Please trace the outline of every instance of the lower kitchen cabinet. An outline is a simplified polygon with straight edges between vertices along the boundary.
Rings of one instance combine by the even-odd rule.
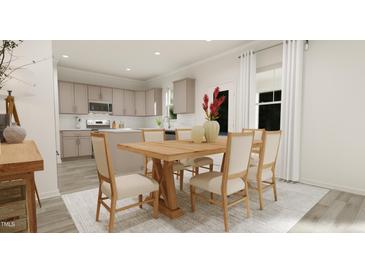
[[[92,154],[92,146],[91,141],[90,132],[86,131],[80,131],[74,130],[76,131],[70,130],[72,131],[62,131],[61,134],[62,154],[62,158],[69,158],[76,157],[91,156]]]

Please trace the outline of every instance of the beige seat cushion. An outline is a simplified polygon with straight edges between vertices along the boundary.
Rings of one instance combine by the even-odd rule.
[[[119,176],[115,178],[116,182],[117,194],[117,199],[120,199],[130,197],[139,196],[137,195],[153,192],[159,190],[159,184],[153,179],[140,174],[131,174],[129,175]],[[110,198],[111,194],[110,184],[103,181],[101,188],[102,192]]]
[[[223,173],[212,171],[214,172],[209,172],[203,173],[193,177],[189,180],[191,185],[209,192],[212,192],[221,195],[221,191],[222,177]],[[229,195],[244,189],[245,187],[244,181],[240,178],[238,178],[234,179],[228,180],[227,185],[227,195]]]
[[[249,166],[248,174],[247,178],[248,182],[253,183],[257,182],[256,181],[257,172],[258,168],[257,166],[251,166],[250,168]],[[270,168],[268,169],[264,169],[262,173],[262,181],[269,181],[271,180],[273,175],[271,170]]]
[[[185,169],[185,166],[181,163],[176,162],[176,163],[173,164],[173,171],[179,171]],[[153,167],[153,161],[151,160],[150,159],[147,163],[147,169],[148,171],[152,171]]]
[[[187,166],[199,167],[213,164],[213,159],[209,157],[199,157],[197,158],[192,158],[184,159],[180,161],[184,166],[189,167]]]

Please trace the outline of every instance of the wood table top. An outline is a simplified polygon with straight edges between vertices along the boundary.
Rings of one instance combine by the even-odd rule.
[[[17,144],[13,144],[1,143],[0,151],[0,175],[12,173],[12,174],[39,171],[44,169],[43,163],[43,159],[41,155],[38,150],[37,146],[34,141],[30,140],[26,140],[21,143]]]
[[[198,144],[191,141],[175,141],[175,140],[159,142],[142,142],[122,144],[117,145],[118,149],[120,149],[142,154],[148,157],[168,161],[172,161],[184,159],[192,157],[197,157],[215,154],[224,153],[226,152],[226,137],[221,137],[214,143],[202,143]]]
[[[205,143],[197,144],[190,141],[180,141],[170,140],[172,141],[154,142],[143,142],[122,144],[118,144],[117,147],[121,149],[142,154],[148,157],[168,161],[172,161],[179,160],[191,157],[195,157],[213,154],[224,153],[226,150],[226,143],[221,141],[216,143]]]

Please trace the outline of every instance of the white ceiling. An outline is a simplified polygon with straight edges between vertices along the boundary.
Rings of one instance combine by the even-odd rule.
[[[207,58],[237,47],[242,46],[250,41],[235,40],[231,41],[188,41],[186,40],[182,41],[152,40],[144,41],[140,40],[136,41],[82,41],[60,40],[53,42],[54,52],[55,57],[60,60],[58,65],[79,69],[119,76],[140,80],[146,80],[173,71],[182,67]],[[159,51],[162,55],[156,56],[153,52]],[[62,55],[68,55],[70,58],[62,58]],[[126,68],[132,69],[126,72]]]

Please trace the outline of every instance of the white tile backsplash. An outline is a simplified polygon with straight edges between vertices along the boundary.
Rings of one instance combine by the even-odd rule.
[[[146,127],[145,122],[145,117],[135,117],[119,116],[115,116],[103,114],[94,114],[82,115],[64,114],[60,114],[60,130],[67,129],[76,129],[76,117],[77,117],[81,118],[81,122],[80,124],[82,129],[86,128],[86,120],[89,119],[104,119],[112,121],[110,122],[117,121],[123,123],[124,123],[124,127],[133,128],[141,128]]]

